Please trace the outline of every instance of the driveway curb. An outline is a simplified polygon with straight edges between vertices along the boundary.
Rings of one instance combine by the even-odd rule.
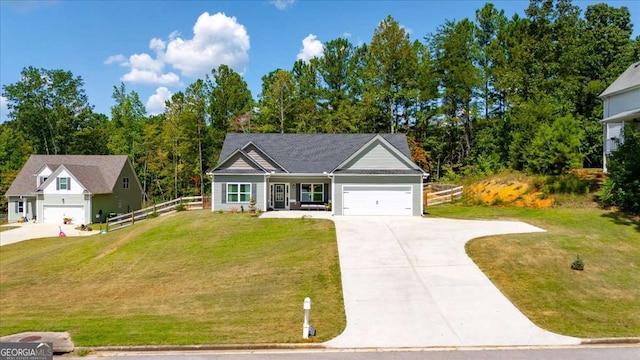
[[[297,350],[326,349],[321,343],[301,344],[277,344],[221,344],[199,345],[160,345],[138,346],[109,346],[87,347],[77,347],[74,351],[88,350],[96,352],[147,352],[170,351],[213,351],[236,350]]]
[[[581,345],[592,345],[615,344],[640,344],[640,337],[621,337],[619,338],[604,338],[582,339]]]
[[[487,348],[496,349],[518,349],[541,348],[554,348],[558,347],[565,348],[596,345],[631,345],[640,343],[640,337],[624,337],[622,338],[604,338],[582,339],[581,344],[557,346],[549,345],[525,346],[521,345],[505,346],[448,346],[414,347],[382,348],[378,347],[362,348],[329,348],[320,343],[302,344],[220,344],[198,345],[159,345],[137,346],[109,346],[87,347],[75,347],[74,352],[86,351],[93,352],[145,352],[149,353],[158,352],[181,352],[204,351],[250,351],[273,350],[323,350],[339,352],[352,350],[355,351],[379,351],[383,349],[386,351],[401,350],[430,349],[430,350],[443,349],[453,350],[468,349],[483,349]]]

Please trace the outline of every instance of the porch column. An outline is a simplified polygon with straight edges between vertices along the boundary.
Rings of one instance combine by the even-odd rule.
[[[263,185],[264,183],[263,207],[263,211],[266,212],[268,208],[268,200],[269,196],[268,192],[269,184],[268,185],[269,176],[267,175],[265,175]]]

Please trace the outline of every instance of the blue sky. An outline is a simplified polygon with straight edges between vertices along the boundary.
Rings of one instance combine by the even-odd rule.
[[[371,1],[275,0],[199,1],[96,1],[0,0],[0,85],[18,82],[21,69],[28,66],[49,69],[63,69],[83,78],[87,95],[96,112],[110,114],[112,88],[124,81],[128,89],[137,91],[150,114],[161,112],[165,99],[223,63],[242,74],[256,100],[261,89],[261,77],[278,68],[290,69],[296,59],[321,55],[321,43],[344,36],[356,45],[369,42],[378,23],[388,15],[393,16],[410,34],[413,39],[422,39],[447,20],[473,19],[476,11],[487,1],[439,0]],[[640,33],[640,0],[612,1],[605,2],[613,6],[627,6],[631,11],[635,37]],[[523,16],[528,0],[492,1],[510,17],[516,13]],[[6,99],[0,97],[0,121],[7,120]],[[603,1],[573,1],[584,10],[588,5]]]

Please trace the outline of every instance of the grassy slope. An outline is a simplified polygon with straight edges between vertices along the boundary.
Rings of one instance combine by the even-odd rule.
[[[133,227],[90,237],[49,238],[0,247],[0,335],[31,330],[70,331],[76,345],[86,346],[103,345],[295,342],[301,341],[302,303],[305,296],[312,297],[311,323],[318,329],[317,342],[339,335],[345,325],[345,319],[334,225],[331,221],[299,219],[255,219],[243,214],[216,214],[206,211],[191,211],[141,222]]]
[[[514,219],[521,220],[545,229],[547,233],[500,236],[478,239],[467,243],[467,253],[510,300],[540,327],[556,332],[581,337],[640,336],[640,223],[629,220],[612,213],[596,209],[536,209],[446,205],[428,208],[429,215],[456,218],[495,219]],[[586,264],[583,272],[571,270],[570,266],[576,254],[580,254]]]

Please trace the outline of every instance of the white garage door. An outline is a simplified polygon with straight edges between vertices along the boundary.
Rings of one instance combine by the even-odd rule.
[[[386,187],[378,186],[343,186],[343,215],[412,215],[412,195],[411,186],[390,186]]]
[[[44,223],[54,223],[63,224],[63,218],[73,218],[72,223],[79,225],[85,223],[85,215],[84,206],[48,206],[44,206]]]

